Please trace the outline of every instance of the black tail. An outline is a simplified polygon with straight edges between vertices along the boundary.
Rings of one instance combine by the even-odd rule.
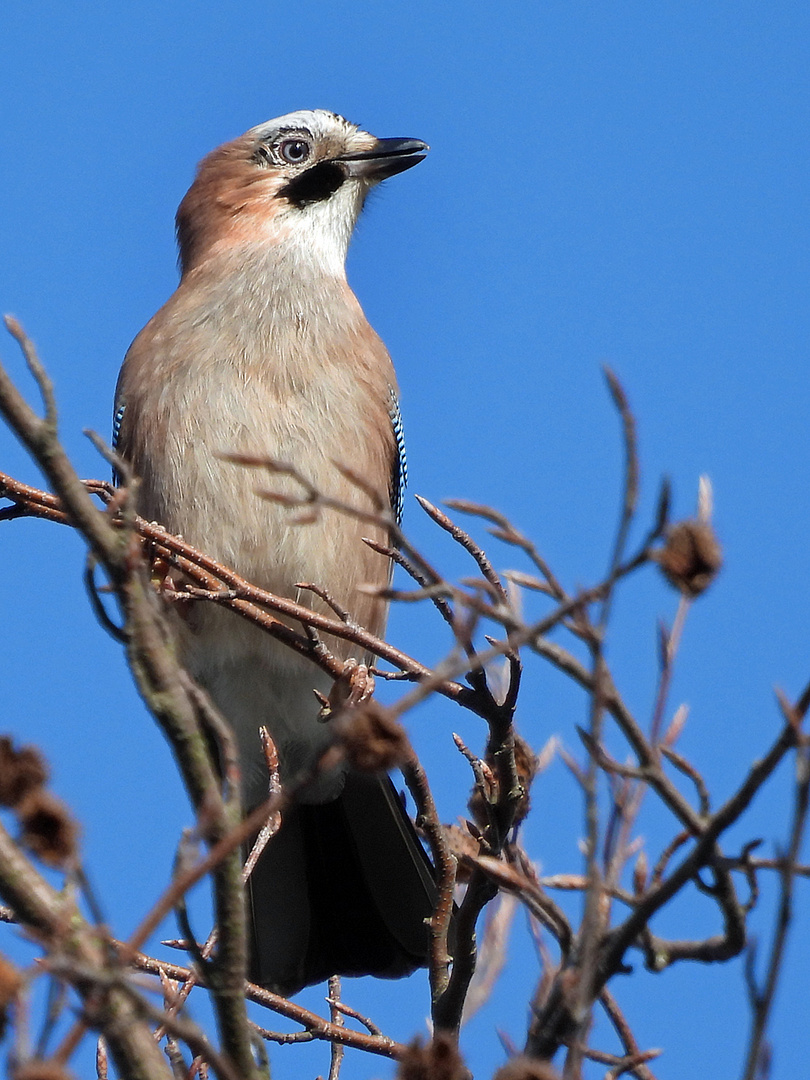
[[[401,978],[427,963],[429,940],[426,922],[434,910],[436,891],[432,867],[389,777],[350,774],[340,798],[325,804],[298,804],[285,813],[283,824],[254,869],[249,886],[253,932],[251,980],[288,996],[331,975],[372,975],[384,978]]]

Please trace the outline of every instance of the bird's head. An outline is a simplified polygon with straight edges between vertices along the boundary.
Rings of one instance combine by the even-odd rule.
[[[378,139],[334,113],[321,110],[301,110],[261,124],[235,140],[216,149],[201,162],[195,180],[177,211],[177,227],[181,268],[184,273],[219,251],[264,243],[286,249],[296,258],[313,262],[324,272],[342,273],[350,237],[369,190],[379,182],[422,161],[429,147],[416,139]]]

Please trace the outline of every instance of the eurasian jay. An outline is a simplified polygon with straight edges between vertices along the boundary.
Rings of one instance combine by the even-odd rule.
[[[289,461],[322,492],[370,510],[370,502],[334,465],[344,462],[399,513],[405,477],[401,424],[392,361],[345,279],[346,249],[365,199],[373,185],[422,161],[428,148],[416,139],[377,139],[333,112],[299,111],[262,124],[205,157],[176,215],[181,280],[175,293],[134,340],[119,375],[115,414],[115,446],[139,479],[138,510],[259,586],[282,596],[298,598],[297,582],[315,582],[375,635],[384,632],[387,604],[362,585],[386,586],[390,573],[389,561],[361,541],[364,535],[387,544],[386,528],[326,509],[311,524],[295,525],[284,507],[256,495],[256,472],[224,459],[230,453]],[[285,994],[334,974],[402,977],[427,962],[427,919],[436,894],[429,862],[388,776],[365,776],[341,766],[311,777],[332,736],[313,690],[328,694],[331,682],[319,669],[248,622],[214,604],[198,602],[183,616],[174,616],[184,663],[231,723],[239,745],[244,801],[249,808],[266,798],[268,779],[258,729],[266,724],[279,752],[281,781],[298,795],[251,877],[250,898],[253,934],[251,978]],[[342,657],[363,660],[355,647],[336,639],[329,644]]]

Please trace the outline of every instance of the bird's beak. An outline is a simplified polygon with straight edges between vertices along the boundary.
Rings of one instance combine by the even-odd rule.
[[[341,155],[337,160],[342,163],[348,176],[378,182],[403,171],[421,162],[429,151],[429,146],[420,140],[395,138],[377,140],[375,145],[371,150]]]

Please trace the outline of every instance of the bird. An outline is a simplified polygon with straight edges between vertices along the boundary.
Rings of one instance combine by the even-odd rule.
[[[401,511],[406,472],[396,377],[390,357],[347,281],[345,263],[350,240],[367,195],[378,183],[421,163],[430,147],[415,138],[377,138],[329,110],[300,110],[260,124],[205,156],[176,214],[180,277],[176,291],[135,338],[120,369],[114,409],[114,446],[137,480],[136,509],[263,589],[300,600],[302,583],[315,583],[356,622],[378,636],[384,632],[388,604],[379,596],[390,580],[390,561],[362,540],[389,543],[389,527],[326,508],[306,524],[292,523],[288,508],[257,495],[255,472],[236,461],[239,455],[290,463],[306,481],[335,500],[371,511],[373,491],[394,519]],[[258,730],[265,725],[278,749],[281,783],[295,798],[249,879],[250,979],[287,996],[332,975],[404,977],[428,962],[428,920],[436,900],[433,869],[389,776],[359,773],[343,763],[318,773],[317,763],[334,738],[314,691],[328,696],[333,683],[323,671],[255,626],[214,604],[199,602],[173,616],[182,662],[228,720],[238,745],[243,801],[248,809],[267,798],[268,775]],[[355,645],[334,638],[328,643],[340,659],[360,664],[366,659]],[[279,491],[301,494],[293,478],[281,478]],[[307,593],[312,608],[322,602]]]

